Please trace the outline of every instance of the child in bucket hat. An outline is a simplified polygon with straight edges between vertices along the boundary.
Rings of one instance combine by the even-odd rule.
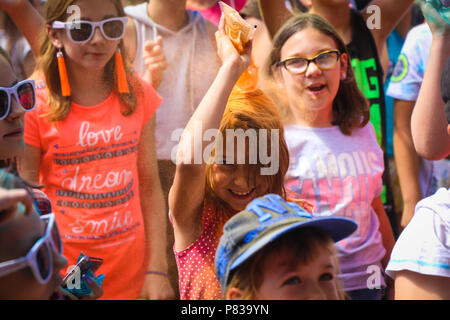
[[[284,201],[279,195],[270,194],[254,200],[242,211],[231,218],[225,225],[215,259],[215,271],[220,283],[226,299],[344,299],[344,294],[338,278],[339,270],[339,265],[334,246],[334,242],[340,241],[354,232],[357,227],[356,223],[349,219],[337,217],[314,217],[294,203]]]

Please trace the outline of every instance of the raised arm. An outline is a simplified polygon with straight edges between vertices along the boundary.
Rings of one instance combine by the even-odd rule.
[[[429,24],[433,34],[433,37],[429,59],[426,68],[423,82],[420,90],[418,99],[414,108],[411,121],[412,136],[417,153],[425,159],[434,160],[438,160],[447,157],[450,153],[450,137],[447,132],[447,123],[445,115],[444,106],[440,90],[440,82],[443,68],[450,55],[450,25],[445,31],[437,32],[435,25]]]
[[[415,0],[372,0],[361,12],[363,16],[366,21],[373,15],[375,14],[375,11],[367,10],[370,6],[375,6],[379,8],[380,14],[380,28],[375,28],[371,29],[371,31],[377,46],[379,53],[389,35],[394,29],[408,11],[414,1]]]
[[[273,38],[277,32],[286,21],[293,16],[291,12],[285,7],[284,0],[258,0],[262,17],[266,25],[271,38]]]
[[[44,25],[44,20],[37,10],[34,8],[28,0],[0,0],[0,9],[4,10],[11,18],[17,26],[21,31],[29,43],[33,53],[36,57],[39,56],[39,49],[40,43],[39,44],[40,34],[43,29]]]
[[[0,188],[0,226],[14,216],[15,213],[17,212],[18,204],[21,203],[25,206],[25,213],[30,214],[32,211],[32,200],[29,195],[25,189],[15,189],[11,190]]]
[[[250,61],[251,45],[250,43],[243,54],[239,55],[223,31],[223,22],[221,22],[221,28],[216,34],[218,53],[222,61],[222,65],[215,79],[185,128],[184,132],[178,147],[176,171],[173,184],[169,194],[169,206],[174,228],[176,250],[181,250],[185,248],[198,238],[201,232],[201,212],[205,194],[205,171],[207,159],[203,159],[203,151],[212,141],[203,141],[204,133],[208,130],[217,130],[218,128],[230,94],[241,73],[248,67]]]

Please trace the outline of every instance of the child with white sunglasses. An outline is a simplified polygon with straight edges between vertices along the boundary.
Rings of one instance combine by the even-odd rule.
[[[28,114],[25,129],[25,160],[22,167],[24,177],[31,181],[45,184],[44,191],[49,195],[64,244],[64,252],[71,265],[75,264],[81,250],[88,256],[103,258],[104,262],[97,273],[107,274],[103,285],[105,299],[126,299],[171,297],[173,293],[167,278],[157,275],[167,273],[165,227],[165,210],[157,169],[154,142],[154,113],[162,100],[151,86],[130,72],[122,39],[125,32],[126,18],[120,1],[51,0],[46,2],[46,35],[41,43],[37,74],[36,109]],[[68,12],[71,5],[75,5],[79,8],[81,16],[79,20],[73,20]]]
[[[0,220],[4,214],[9,218],[0,225],[0,241],[2,245],[0,249],[0,300],[33,300],[62,299],[59,289],[62,279],[60,273],[67,265],[67,260],[63,255],[63,248],[61,239],[54,214],[48,214],[40,216],[33,206],[28,214],[24,205],[25,201],[21,198],[16,204],[5,210],[0,211]],[[20,178],[4,169],[0,169],[0,187],[8,192],[23,190],[23,183]],[[95,299],[102,295],[102,289],[90,277],[84,277],[92,292],[81,299]]]
[[[62,254],[62,244],[53,214],[49,214],[40,217],[34,209],[27,215],[23,206],[19,204],[14,209],[8,220],[0,226],[0,240],[2,244],[0,251],[0,299],[49,299],[57,289],[61,282],[61,277],[58,273],[67,265],[67,261]],[[21,189],[21,180],[4,169],[0,169],[0,183],[2,188],[11,189]],[[3,210],[0,214],[4,215]]]
[[[17,164],[24,151],[24,143],[23,139],[24,125],[24,114],[34,109],[36,103],[35,92],[35,85],[34,80],[27,80],[19,81],[13,70],[13,64],[7,53],[2,49],[0,49],[0,73],[2,77],[0,81],[0,169],[6,169],[10,172],[17,175]],[[50,201],[46,195],[33,185],[26,181],[23,181],[23,186],[28,188],[33,198],[33,202],[39,210],[40,214],[45,214],[51,212],[51,206]],[[19,199],[15,196],[9,195],[9,202],[14,199]],[[4,214],[0,219],[0,221],[8,219]],[[23,190],[17,191],[22,194],[19,198],[23,199]]]
[[[22,155],[24,146],[23,137],[24,116],[25,112],[33,110],[35,106],[35,89],[33,80],[19,81],[14,74],[11,61],[4,51],[0,50],[0,104],[0,240],[1,244],[0,249],[0,299],[39,299],[62,298],[62,295],[54,295],[61,282],[59,272],[68,262],[62,255],[62,245],[54,217],[51,213],[51,206],[45,205],[50,203],[45,194],[29,185],[16,174],[15,169],[16,159]],[[94,299],[102,295],[102,289],[93,281],[87,284],[92,292],[82,299]]]
[[[0,49],[0,72],[3,76],[0,80],[0,203],[0,240],[2,244],[0,248],[0,299],[48,299],[55,291],[60,282],[58,281],[59,271],[68,263],[62,255],[60,242],[54,243],[51,236],[53,230],[57,230],[54,220],[49,215],[44,217],[40,220],[29,194],[20,178],[9,172],[15,166],[16,160],[23,152],[23,136],[24,114],[34,108],[35,87],[33,80],[18,81],[12,70],[12,63],[4,51]],[[53,220],[51,224],[47,224],[49,232],[43,232],[43,221],[49,222]],[[34,238],[40,238],[31,248],[30,244]]]
[[[33,110],[35,106],[35,88],[33,80],[19,81],[13,73],[13,64],[7,53],[2,49],[0,49],[0,72],[3,76],[0,80],[0,169],[5,169],[13,173],[16,171],[16,167],[17,158],[22,155],[24,148],[23,136],[24,124],[24,116],[25,112]],[[0,193],[0,224],[8,220],[12,213],[10,208],[14,208],[16,203],[20,201],[25,205],[27,214],[31,211],[32,201],[25,189],[9,191],[2,189]]]

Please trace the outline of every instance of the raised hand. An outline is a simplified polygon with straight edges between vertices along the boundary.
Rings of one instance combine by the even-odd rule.
[[[226,34],[224,29],[225,21],[222,15],[219,25],[219,30],[215,34],[216,39],[218,56],[220,57],[223,66],[227,65],[235,69],[239,75],[249,67],[251,59],[252,39],[247,43],[242,54],[240,54],[234,46],[231,41]]]
[[[145,53],[144,54],[144,62],[147,68],[147,71],[145,76],[145,80],[149,82],[155,89],[159,87],[163,79],[163,75],[164,71],[168,66],[166,58],[163,51],[163,38],[160,36],[158,36],[155,41],[147,41],[144,46]]]
[[[450,32],[450,7],[444,7],[443,3],[439,0],[421,0],[419,3],[424,16],[426,21],[430,27],[433,34],[441,34]],[[450,2],[448,0],[447,2],[450,4]]]
[[[26,0],[0,0],[0,9],[10,14],[11,13],[19,9],[24,6],[29,2]]]
[[[24,205],[25,213],[30,213],[32,206],[32,201],[26,190],[22,189],[8,190],[0,188],[0,225],[5,222],[15,214],[18,209],[20,209],[20,204]]]

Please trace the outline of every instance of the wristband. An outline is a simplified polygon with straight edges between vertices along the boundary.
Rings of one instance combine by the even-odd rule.
[[[149,270],[150,271],[146,271],[146,275],[155,274],[153,275],[158,275],[162,276],[169,277],[168,273],[159,271],[155,271]]]

